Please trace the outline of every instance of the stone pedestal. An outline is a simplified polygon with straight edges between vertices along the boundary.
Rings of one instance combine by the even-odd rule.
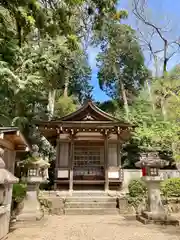
[[[148,192],[148,198],[147,211],[144,211],[141,213],[142,214],[137,216],[137,220],[138,220],[145,224],[150,223],[157,223],[167,225],[179,225],[179,221],[178,221],[172,217],[166,212],[164,207],[162,203],[160,191],[160,184],[162,180],[161,180],[160,176],[145,176],[141,178],[146,184]]]
[[[12,189],[13,183],[17,183],[18,181],[18,179],[7,170],[5,168],[5,164],[3,160],[4,150],[5,149],[0,148],[0,197],[0,239],[4,237],[8,234],[9,230],[10,220],[11,209],[12,195]]]
[[[146,176],[142,177],[142,179],[146,184],[148,192],[148,208],[147,210],[152,213],[157,214],[165,214],[165,210],[162,203],[161,199],[160,188],[160,184],[162,180],[161,180],[160,176]]]
[[[27,190],[26,198],[25,198],[24,202],[24,206],[21,213],[17,216],[17,220],[20,221],[32,221],[41,220],[43,216],[43,212],[41,211],[40,204],[38,200],[38,196],[37,195],[39,187],[39,183],[28,183]]]
[[[27,190],[26,197],[24,201],[24,206],[21,212],[17,217],[16,219],[19,221],[23,222],[41,220],[44,215],[44,214],[40,206],[40,203],[38,199],[38,195],[39,187],[40,183],[43,183],[47,181],[47,171],[46,171],[49,166],[49,163],[41,158],[36,156],[32,157],[31,156],[29,163],[27,164],[28,170],[28,176],[23,179],[23,181],[27,183]]]

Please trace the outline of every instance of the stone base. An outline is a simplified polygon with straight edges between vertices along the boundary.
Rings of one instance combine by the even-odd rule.
[[[137,215],[136,218],[139,221],[144,224],[155,224],[166,225],[170,225],[179,226],[180,225],[178,220],[164,213],[155,214],[151,212],[142,212],[142,214],[141,215]]]
[[[42,225],[42,226],[48,222],[48,218],[47,216],[43,218],[42,217],[41,221],[37,221],[39,222],[33,220],[29,221],[31,220],[25,221],[15,221],[15,220],[11,222],[10,226],[10,230],[12,231],[19,228],[35,228]]]
[[[17,221],[36,221],[41,220],[44,215],[44,214],[40,207],[40,203],[37,198],[37,193],[36,188],[35,190],[29,191],[27,192],[26,197],[24,201],[24,207],[23,207],[21,212],[20,213],[17,217]],[[34,185],[33,187],[35,188]]]
[[[21,214],[18,216],[17,216],[16,220],[19,221],[39,221],[43,218],[44,214],[43,212],[39,210],[39,211],[28,213],[30,212],[25,212]]]

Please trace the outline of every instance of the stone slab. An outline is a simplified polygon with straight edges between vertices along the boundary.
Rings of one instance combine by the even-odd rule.
[[[68,202],[66,203],[65,204],[65,208],[116,208],[116,201],[115,203],[113,202]]]
[[[66,209],[65,210],[65,215],[118,215],[119,213],[118,209],[114,209],[102,208],[82,208],[84,209],[78,208],[68,208]]]
[[[139,221],[144,224],[152,224],[169,225],[178,226],[180,225],[179,220],[176,219],[170,216],[166,216],[165,218],[165,215],[161,216],[163,215],[154,214],[146,212],[145,212],[143,213],[141,214],[143,215],[138,215],[137,214],[136,219]]]
[[[118,200],[114,197],[105,197],[101,196],[103,197],[89,196],[83,196],[85,197],[81,196],[77,197],[76,195],[76,197],[72,196],[73,197],[67,197],[65,200],[65,202],[111,202],[116,203],[117,201]]]

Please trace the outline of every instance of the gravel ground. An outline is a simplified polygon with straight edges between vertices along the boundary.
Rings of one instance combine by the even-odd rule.
[[[50,216],[42,222],[35,222],[37,223],[24,228],[19,228],[15,230],[8,235],[8,240],[41,240],[82,240],[180,240],[180,227],[167,226],[169,227],[150,225],[144,225],[132,219],[125,218],[121,216]]]

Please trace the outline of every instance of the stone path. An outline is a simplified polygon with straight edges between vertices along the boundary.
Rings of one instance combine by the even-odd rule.
[[[150,225],[143,225],[137,221],[119,216],[50,216],[43,222],[38,222],[32,225],[25,228],[19,228],[15,230],[8,235],[8,240],[49,240],[113,240],[180,240],[180,227],[174,227],[169,226],[167,227]]]

